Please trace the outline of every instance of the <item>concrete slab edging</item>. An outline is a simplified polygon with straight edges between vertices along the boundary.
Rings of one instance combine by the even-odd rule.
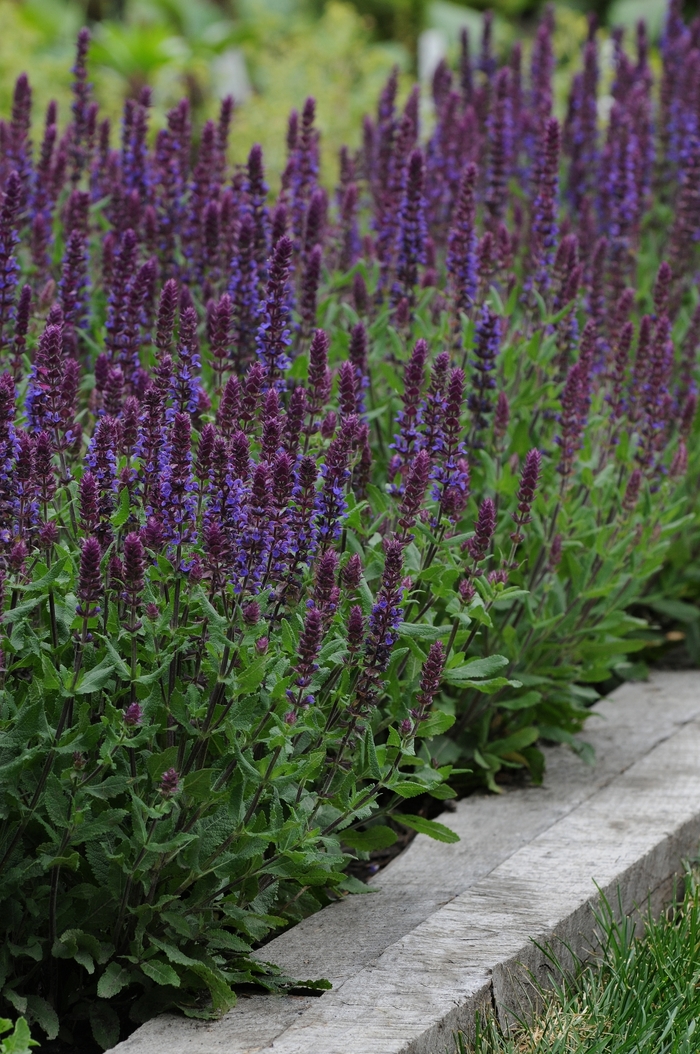
[[[647,684],[627,684],[597,705],[585,736],[597,750],[593,768],[562,748],[550,749],[544,787],[512,790],[499,798],[479,795],[466,799],[440,818],[461,836],[457,845],[437,844],[422,836],[372,881],[373,895],[353,896],[329,907],[275,939],[257,954],[298,977],[329,977],[334,988],[318,997],[256,995],[239,999],[237,1006],[219,1022],[197,1022],[166,1014],[149,1022],[113,1050],[122,1054],[448,1054],[456,1029],[472,1035],[476,1012],[492,1006],[503,1019],[528,998],[528,974],[546,982],[549,965],[539,946],[553,945],[585,953],[595,939],[594,907],[601,891],[627,913],[650,899],[655,911],[669,899],[674,877],[700,844],[700,673],[656,673]]]

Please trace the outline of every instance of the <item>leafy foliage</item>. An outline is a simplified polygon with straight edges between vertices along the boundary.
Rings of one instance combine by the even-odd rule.
[[[605,134],[598,126],[597,43],[591,37],[563,130],[552,113],[552,24],[546,14],[525,83],[517,47],[504,66],[492,51],[488,17],[476,70],[465,35],[458,80],[445,63],[435,75],[433,125],[423,133],[417,88],[398,109],[398,71],[390,75],[358,151],[344,150],[333,202],[319,178],[321,156],[314,98],[289,116],[280,193],[270,196],[261,147],[230,168],[231,99],[194,135],[187,100],[168,111],[166,126],[151,137],[149,88],[126,101],[118,150],[94,100],[86,69],[91,36],[81,30],[73,71],[71,116],[60,134],[53,104],[32,148],[30,82],[19,77],[0,155],[0,551],[2,676],[0,683],[0,978],[3,1001],[53,1036],[69,1040],[85,1020],[103,1048],[116,1043],[128,1013],[137,1022],[168,1006],[202,1017],[225,1013],[242,982],[277,989],[293,984],[250,953],[276,929],[357,886],[343,874],[350,857],[392,844],[397,826],[451,842],[455,836],[424,805],[449,799],[465,775],[497,791],[508,767],[542,779],[541,738],[587,750],[576,738],[600,685],[636,672],[629,658],[650,639],[645,622],[630,613],[688,518],[686,472],[695,416],[695,362],[700,326],[692,284],[700,225],[700,154],[692,98],[672,75],[694,38],[671,8],[658,123],[643,32],[635,65],[618,44],[614,105]]]

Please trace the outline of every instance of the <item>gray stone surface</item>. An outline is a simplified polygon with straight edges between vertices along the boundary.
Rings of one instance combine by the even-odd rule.
[[[671,878],[700,840],[700,677],[692,673],[662,673],[646,684],[628,684],[598,705],[585,734],[596,750],[596,765],[590,768],[564,748],[549,749],[545,786],[465,799],[440,819],[460,834],[461,842],[446,846],[419,835],[406,851],[373,879],[374,894],[348,897],[272,941],[259,954],[299,978],[326,976],[335,987],[320,997],[246,997],[219,1023],[200,1023],[167,1015],[146,1024],[116,1049],[121,1054],[258,1054],[444,1054],[457,1027],[471,1032],[476,1008],[494,1004],[505,1020],[508,1008],[521,1008],[529,996],[526,968],[541,980],[546,979],[547,962],[534,943],[562,941],[583,952],[595,938],[592,906],[598,898],[596,884],[615,901],[619,887],[624,911],[650,896],[657,907],[669,895]]]

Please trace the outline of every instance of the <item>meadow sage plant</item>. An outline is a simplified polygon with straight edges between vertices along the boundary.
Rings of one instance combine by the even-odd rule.
[[[552,12],[544,14],[526,71],[520,48],[496,57],[487,16],[478,62],[463,35],[459,70],[439,64],[432,85],[433,120],[423,128],[417,87],[400,106],[397,75],[390,77],[357,151],[341,151],[339,183],[331,195],[319,181],[320,140],[311,97],[289,118],[286,167],[276,194],[268,190],[261,148],[231,166],[226,143],[236,108],[225,99],[219,120],[193,130],[186,100],[153,132],[148,87],[127,102],[118,134],[99,116],[88,78],[89,33],[77,41],[72,112],[32,124],[30,81],[19,77],[10,119],[0,124],[0,640],[0,991],[11,1009],[71,1044],[87,1022],[105,1049],[129,1026],[168,1006],[206,1017],[231,1007],[236,984],[254,981],[273,989],[295,984],[249,954],[270,932],[354,887],[343,871],[353,854],[391,845],[400,827],[455,841],[424,804],[455,796],[446,779],[500,785],[505,767],[542,775],[541,738],[573,744],[600,686],[634,672],[628,656],[646,644],[645,623],[630,613],[686,519],[686,473],[694,451],[695,363],[700,326],[694,283],[700,225],[700,36],[672,4],[664,32],[661,80],[653,76],[643,25],[631,54],[616,34],[611,115],[599,122],[599,56],[593,26],[562,123],[553,109]]]

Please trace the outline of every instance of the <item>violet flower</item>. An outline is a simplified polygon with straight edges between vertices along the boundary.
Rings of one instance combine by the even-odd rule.
[[[261,310],[259,288],[261,282],[259,269],[255,255],[255,224],[251,215],[247,212],[241,220],[235,253],[231,262],[229,290],[233,305],[235,339],[234,341],[236,364],[239,370],[248,365],[255,351],[256,334],[260,323],[260,314]]]
[[[480,316],[476,326],[474,345],[472,351],[475,358],[470,360],[470,364],[476,371],[472,377],[472,388],[468,400],[468,405],[473,417],[472,442],[474,446],[482,445],[477,434],[488,426],[488,416],[494,411],[491,393],[496,387],[496,378],[492,375],[495,368],[500,342],[500,321],[488,305],[484,304],[481,309]]]
[[[444,406],[444,415],[439,426],[439,436],[434,444],[437,448],[435,456],[436,464],[432,474],[434,480],[433,497],[440,504],[435,523],[436,527],[444,515],[450,522],[456,522],[466,506],[469,494],[469,466],[464,454],[464,444],[462,438],[461,413],[463,404],[465,379],[463,370],[456,368],[450,372]]]
[[[417,729],[418,725],[427,717],[441,683],[446,657],[443,644],[439,640],[431,645],[428,655],[422,667],[420,685],[416,701],[416,706],[412,708],[410,712],[413,719],[413,732]]]
[[[76,610],[77,614],[87,620],[96,616],[100,612],[99,602],[102,594],[103,586],[102,576],[100,568],[102,553],[100,542],[94,537],[88,537],[83,541],[81,553],[77,592],[78,604]]]
[[[419,266],[425,263],[425,250],[427,231],[424,210],[423,194],[424,188],[424,162],[421,150],[414,150],[411,154],[408,162],[404,194],[399,210],[399,220],[397,238],[396,267],[396,278],[391,297],[396,305],[402,296],[407,299],[411,307],[415,302],[415,292],[419,276]]]
[[[557,203],[559,180],[560,127],[555,118],[547,120],[541,148],[541,160],[537,180],[536,195],[533,203],[531,257],[531,265],[540,287],[546,291],[549,284],[549,272],[553,258],[558,231],[557,214]]]
[[[452,225],[448,238],[448,250],[446,260],[446,268],[451,279],[452,291],[456,313],[467,313],[471,307],[477,291],[476,248],[475,219],[475,190],[477,174],[476,166],[471,162],[466,168],[461,182],[459,194]]]
[[[86,60],[91,38],[90,31],[84,26],[78,33],[75,64],[72,69],[73,76],[72,89],[74,98],[72,105],[73,120],[70,139],[71,166],[72,164],[71,181],[76,187],[89,161],[88,154],[88,130],[91,87],[87,80]]]
[[[177,548],[196,539],[195,519],[197,487],[192,470],[191,433],[190,417],[186,413],[175,412],[168,438],[168,443],[161,460],[160,489],[160,505],[166,535]]]
[[[307,339],[316,323],[318,290],[321,276],[322,250],[321,246],[316,244],[307,256],[302,278],[299,308],[302,321],[301,334],[303,339]]]
[[[4,189],[4,195],[0,212],[0,349],[8,344],[11,338],[6,330],[14,315],[15,295],[19,272],[19,266],[16,256],[16,249],[19,239],[17,228],[18,216],[21,204],[22,186],[18,173],[13,170],[8,177]]]
[[[293,246],[289,238],[283,237],[276,245],[270,260],[265,300],[261,312],[262,319],[257,330],[257,347],[259,358],[266,371],[266,382],[268,386],[281,383],[281,376],[288,367],[290,362],[287,351],[291,341],[288,288]]]
[[[385,563],[380,588],[369,618],[369,628],[365,651],[365,667],[372,671],[383,672],[388,666],[392,649],[397,638],[402,612],[401,608],[403,555],[403,544],[398,540],[394,539],[387,542],[385,548]]]
[[[171,390],[173,409],[169,410],[166,416],[171,420],[176,413],[193,415],[197,410],[201,383],[199,377],[200,365],[199,342],[197,334],[197,317],[195,307],[187,307],[181,315],[177,358]]]
[[[473,575],[480,573],[476,568],[477,564],[484,560],[487,556],[496,527],[496,510],[492,499],[487,497],[481,503],[475,525],[475,534],[466,542],[466,548],[474,563]]]
[[[341,519],[347,508],[345,486],[350,477],[349,461],[353,442],[356,436],[358,421],[354,415],[343,420],[339,433],[332,441],[327,451],[321,471],[323,486],[317,497],[316,512],[316,526],[321,549],[327,548],[341,533]]]
[[[515,523],[515,530],[510,536],[514,545],[520,544],[524,537],[521,529],[531,521],[531,511],[540,476],[542,456],[539,450],[533,448],[527,454],[520,481],[517,497],[518,504],[517,509],[513,516]]]
[[[428,345],[424,339],[418,339],[404,370],[404,391],[402,397],[403,408],[396,414],[396,420],[399,430],[395,434],[391,447],[395,452],[389,465],[389,478],[393,479],[405,466],[412,456],[420,438],[419,434],[421,395],[425,377],[425,367],[428,355]]]

